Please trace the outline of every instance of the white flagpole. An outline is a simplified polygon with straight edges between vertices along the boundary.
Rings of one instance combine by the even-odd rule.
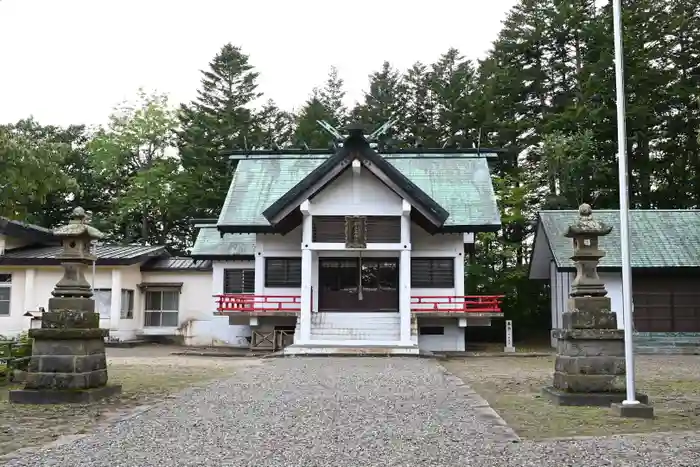
[[[622,265],[623,317],[624,337],[626,364],[626,399],[621,404],[629,405],[640,404],[636,399],[633,334],[633,313],[631,265],[630,260],[628,182],[627,151],[626,144],[626,121],[624,81],[621,6],[621,0],[613,0],[614,33],[617,121],[619,188],[621,257]]]

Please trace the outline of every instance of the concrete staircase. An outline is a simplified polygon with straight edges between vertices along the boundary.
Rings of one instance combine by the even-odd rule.
[[[398,341],[400,337],[400,313],[382,312],[370,313],[356,312],[342,312],[338,313],[328,312],[311,313],[311,340],[332,341],[360,341],[385,342]]]
[[[400,314],[395,312],[320,312],[311,314],[311,330],[310,342],[300,342],[301,331],[298,319],[294,345],[285,348],[284,353],[291,355],[371,355],[418,354],[417,342],[412,340],[412,345],[400,345]]]

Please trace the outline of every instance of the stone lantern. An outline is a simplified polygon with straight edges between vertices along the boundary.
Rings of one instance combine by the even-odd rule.
[[[552,386],[543,389],[543,394],[558,405],[597,406],[610,406],[625,399],[625,370],[624,331],[617,328],[616,314],[611,310],[611,301],[597,271],[598,262],[606,255],[600,248],[598,240],[612,231],[612,227],[593,218],[591,206],[583,203],[579,209],[579,218],[577,222],[569,226],[564,236],[573,239],[573,261],[576,267],[576,275],[572,283],[567,309],[562,318],[563,328],[554,330],[553,337],[557,338],[557,354]],[[647,397],[640,394],[637,399],[646,404]]]
[[[109,330],[99,329],[99,315],[94,312],[95,306],[91,287],[84,275],[84,268],[95,259],[90,250],[91,242],[103,236],[97,229],[89,225],[85,211],[81,208],[75,208],[70,223],[54,230],[54,234],[61,240],[62,250],[57,256],[64,270],[63,276],[56,285],[49,300],[49,310],[42,315],[41,328],[29,330],[29,335],[34,341],[24,389],[10,391],[10,401],[14,403],[46,404],[65,403],[86,403],[121,392],[121,386],[107,385],[108,380],[104,340]]]
[[[73,211],[73,217],[69,223],[54,230],[54,234],[61,239],[62,250],[58,257],[64,269],[64,276],[56,285],[52,294],[55,297],[49,300],[49,310],[71,308],[65,305],[69,302],[89,307],[83,311],[94,312],[94,300],[66,300],[78,298],[89,298],[93,295],[92,288],[86,279],[84,273],[86,266],[97,260],[91,251],[91,245],[93,241],[103,238],[103,233],[88,224],[86,211],[79,207]]]

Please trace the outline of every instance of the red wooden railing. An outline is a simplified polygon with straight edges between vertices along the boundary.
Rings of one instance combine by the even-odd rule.
[[[440,312],[479,313],[502,313],[501,307],[501,303],[503,296],[482,296],[411,296],[411,312]]]
[[[299,312],[301,308],[301,295],[286,295],[288,296],[274,295],[232,294],[215,295],[217,306],[217,314],[227,314],[237,312],[273,312],[277,311],[290,312]]]
[[[228,314],[238,312],[301,312],[301,295],[265,295],[243,294],[222,294],[215,295],[217,306],[217,314]],[[501,306],[502,296],[411,296],[411,312],[419,312],[502,313]]]

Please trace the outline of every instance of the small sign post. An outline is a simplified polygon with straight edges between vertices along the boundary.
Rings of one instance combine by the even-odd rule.
[[[513,329],[512,320],[505,320],[506,339],[504,352],[509,353],[514,353],[515,349],[513,345]]]

